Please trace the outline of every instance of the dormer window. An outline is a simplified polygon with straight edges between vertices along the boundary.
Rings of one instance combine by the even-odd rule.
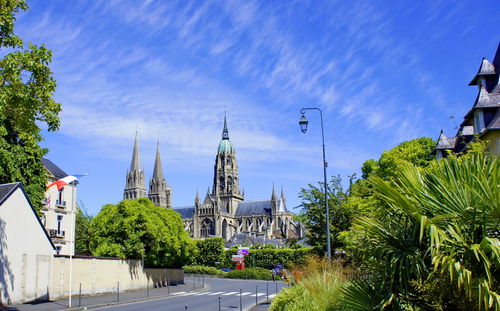
[[[474,127],[475,133],[479,133],[484,130],[485,126],[484,122],[484,118],[483,111],[479,109],[478,109],[474,111]]]

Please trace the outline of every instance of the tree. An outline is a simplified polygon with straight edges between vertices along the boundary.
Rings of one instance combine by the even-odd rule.
[[[90,231],[90,225],[92,220],[92,216],[83,211],[80,206],[76,212],[75,229],[75,253],[81,255],[91,255],[92,253],[90,247],[91,238]]]
[[[124,200],[116,205],[109,204],[104,206],[100,212],[92,221],[90,227],[91,240],[90,245],[94,256],[107,256],[131,259],[144,259],[145,265],[153,267],[181,267],[188,262],[191,256],[196,250],[193,242],[184,229],[182,221],[179,214],[173,210],[155,206],[149,199],[141,198],[137,200]]]
[[[486,310],[500,308],[499,282],[500,278],[500,242],[497,236],[500,217],[500,163],[497,159],[478,154],[436,161],[423,171],[417,167],[408,165],[395,172],[393,183],[377,177],[370,181],[382,201],[380,217],[357,217],[353,230],[359,238],[353,247],[361,250],[374,278],[369,283],[375,281],[385,294],[379,305],[389,306],[393,309],[412,309],[416,305],[428,309],[429,302],[455,310],[468,310],[473,309]],[[361,296],[367,297],[365,289],[371,286],[355,283],[346,289],[346,296],[351,302]],[[370,305],[361,306],[358,301],[359,310],[370,310]],[[422,301],[422,294],[433,299],[433,301]]]
[[[216,266],[217,261],[220,263],[224,261],[224,239],[216,237],[196,241],[197,251],[197,256],[193,259],[193,264],[197,265],[210,266]]]
[[[14,34],[15,15],[20,11],[24,11],[29,8],[24,0],[6,0],[0,6],[0,49],[11,49],[0,61],[0,184],[19,181],[23,183],[33,203],[38,210],[41,206],[47,180],[46,174],[41,159],[48,151],[37,144],[43,139],[40,133],[40,125],[46,125],[49,131],[56,131],[59,126],[59,113],[62,106],[53,99],[56,84],[49,66],[52,56],[52,52],[42,45],[40,46],[29,44],[26,48],[21,38]]]
[[[309,245],[317,247],[324,251],[326,248],[326,234],[325,230],[326,226],[325,199],[323,190],[324,188],[324,183],[319,183],[319,187],[309,184],[307,188],[302,188],[299,196],[302,200],[302,204],[303,208],[299,217],[308,229],[307,241]],[[343,244],[338,237],[339,233],[349,229],[351,217],[349,210],[345,209],[342,205],[346,202],[347,196],[341,185],[342,179],[338,176],[332,178],[327,188],[328,203],[329,207],[330,229],[331,248],[335,249]]]

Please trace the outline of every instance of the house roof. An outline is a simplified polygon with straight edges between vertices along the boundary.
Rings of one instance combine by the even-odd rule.
[[[484,76],[492,75],[496,75],[495,68],[493,64],[489,62],[489,60],[483,57],[481,64],[477,73],[469,84],[470,85],[477,85],[477,81],[479,77]]]
[[[192,206],[188,207],[181,207],[174,209],[173,210],[177,212],[181,215],[181,218],[189,218],[193,217],[195,208],[193,207],[195,206]]]
[[[35,210],[30,199],[21,182],[14,182],[16,183],[2,184],[0,186],[0,205],[1,205],[14,193],[17,188],[21,189],[35,217],[50,243],[53,249],[55,250],[56,248],[54,244],[49,236]]]
[[[437,150],[444,150],[453,149],[455,146],[456,141],[456,137],[447,137],[441,129],[440,137],[439,135],[438,141],[434,149]]]
[[[68,174],[55,164],[53,162],[46,158],[42,158],[42,162],[47,170],[49,170],[52,175],[56,178],[62,178],[68,176]]]
[[[242,215],[263,214],[267,214],[271,213],[271,200],[262,200],[258,201],[253,201],[241,202],[238,206],[237,210],[235,214],[240,216]]]

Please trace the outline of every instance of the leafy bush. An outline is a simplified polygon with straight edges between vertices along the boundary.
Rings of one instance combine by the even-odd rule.
[[[200,274],[224,276],[225,274],[226,273],[214,267],[204,266],[195,265],[191,265],[189,266],[184,266],[183,269],[185,273]]]
[[[216,262],[223,262],[224,258],[224,238],[209,238],[205,239],[196,241],[196,245],[198,250],[197,254],[192,261],[193,265],[214,266]]]
[[[303,265],[306,261],[306,257],[313,254],[313,250],[309,248],[302,248],[298,249],[250,249],[249,254],[244,256],[247,267],[258,267],[270,269],[276,264],[284,264],[286,268],[295,265]],[[233,268],[235,264],[230,257],[237,253],[237,249],[233,248],[225,251],[224,266]]]
[[[262,268],[246,268],[248,269],[240,270],[233,270],[226,273],[225,276],[226,278],[241,279],[246,279],[267,280],[272,280],[272,275],[270,271],[266,269]]]

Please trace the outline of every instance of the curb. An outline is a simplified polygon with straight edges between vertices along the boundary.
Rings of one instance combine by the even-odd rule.
[[[59,310],[70,311],[80,311],[99,308],[109,306],[113,306],[144,301],[151,301],[163,299],[168,299],[168,298],[181,296],[183,295],[178,295],[168,294],[168,295],[152,297],[148,297],[129,300],[125,301],[105,303],[94,305],[87,306],[83,307],[77,307],[71,308],[61,309]],[[204,287],[186,292],[189,293],[194,293],[203,291],[208,289],[210,287],[206,284],[205,283]]]

